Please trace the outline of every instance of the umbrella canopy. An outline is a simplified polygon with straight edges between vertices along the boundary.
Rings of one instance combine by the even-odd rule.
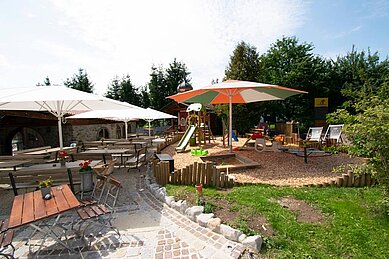
[[[62,129],[62,121],[65,114],[69,113],[93,110],[116,109],[138,108],[138,107],[130,104],[114,100],[104,97],[61,86],[39,86],[41,87],[18,88],[0,88],[0,110],[19,110],[42,111],[47,111],[54,115],[58,120],[59,139],[60,147],[63,148]]]
[[[157,119],[175,118],[177,117],[149,108],[146,109],[138,107],[136,108],[132,108],[117,110],[100,110],[90,111],[67,117],[69,119],[95,118],[100,118],[111,119],[119,121],[123,121],[125,124],[126,139],[128,139],[128,134],[127,130],[129,121],[137,120],[142,119],[148,121],[150,125],[150,121]],[[150,134],[150,126],[149,128],[149,136]]]
[[[262,101],[281,100],[294,95],[307,92],[275,85],[254,82],[234,80],[228,80],[221,83],[215,84],[167,97],[178,102],[193,103],[220,104],[229,104],[229,149],[232,153],[232,146],[231,142],[232,134],[232,103],[248,103]]]

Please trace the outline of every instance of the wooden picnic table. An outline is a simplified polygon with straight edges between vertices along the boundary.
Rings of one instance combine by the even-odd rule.
[[[12,229],[26,225],[30,226],[44,234],[39,248],[36,254],[38,254],[45,241],[47,236],[50,236],[67,249],[72,251],[74,250],[65,243],[55,234],[53,229],[55,225],[60,225],[59,220],[60,216],[65,212],[76,208],[80,206],[80,204],[76,197],[70,189],[68,185],[62,185],[51,188],[52,198],[48,200],[43,199],[41,190],[39,190],[15,196],[14,199],[10,215],[8,228]],[[54,216],[57,216],[55,221],[50,225],[48,219]],[[45,221],[45,224],[36,224],[41,221]]]
[[[59,152],[61,150],[60,146],[55,148],[51,148],[38,150],[24,153],[24,155],[39,155],[50,154],[54,152]],[[75,149],[75,147],[64,147],[61,149],[65,150],[65,151],[68,150]]]
[[[121,160],[121,165],[123,165],[123,154],[128,153],[132,150],[130,149],[113,149],[106,148],[102,149],[97,149],[87,150],[79,153],[82,154],[97,154],[102,155],[104,164],[106,164],[106,155],[119,154],[120,154]]]

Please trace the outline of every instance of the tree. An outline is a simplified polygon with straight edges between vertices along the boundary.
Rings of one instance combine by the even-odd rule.
[[[177,93],[177,88],[182,82],[189,83],[191,79],[189,78],[190,72],[187,71],[186,65],[182,62],[178,62],[175,58],[172,63],[169,64],[169,69],[168,67],[165,71],[161,65],[157,69],[154,65],[152,68],[151,77],[149,84],[148,83],[150,101],[151,105],[154,109],[160,109],[171,102],[171,100],[165,98],[168,96],[173,95]]]
[[[151,103],[150,105],[150,99],[149,94],[147,90],[147,87],[145,86],[143,87],[141,87],[140,95],[141,101],[141,107],[146,108],[150,107]]]
[[[83,71],[85,70],[80,68],[78,74],[74,74],[72,78],[70,80],[68,77],[64,83],[64,85],[67,87],[75,89],[89,93],[93,93],[94,89],[94,86],[90,80],[89,81],[88,74]]]
[[[108,99],[109,98],[116,100],[120,100],[121,99],[120,92],[120,88],[121,88],[118,76],[117,76],[113,79],[112,79],[111,83],[108,87],[107,91],[105,95]]]
[[[257,81],[258,76],[260,72],[259,55],[255,47],[242,41],[236,46],[232,56],[230,56],[230,61],[228,66],[225,72],[225,79],[230,79],[252,81]]]
[[[331,62],[331,72],[329,84],[333,86],[330,90],[330,94],[332,97],[335,108],[340,108],[341,105],[350,108],[364,96],[374,95],[388,76],[389,66],[388,58],[381,62],[378,53],[371,54],[369,49],[367,53],[363,50],[359,52],[353,46],[351,51],[344,56],[339,56],[336,60]]]
[[[381,185],[385,187],[386,196],[389,196],[389,101],[388,97],[389,83],[389,77],[387,77],[385,82],[374,91],[374,95],[364,97],[353,105],[356,113],[351,113],[345,109],[340,109],[336,112],[329,115],[330,122],[344,122],[344,132],[350,141],[348,150],[350,154],[359,156],[368,157],[367,164],[361,167],[364,171],[368,170],[378,181]]]
[[[138,92],[138,91],[134,86],[131,81],[131,79],[129,75],[127,75],[122,77],[122,79],[119,79],[117,75],[114,79],[113,78],[111,84],[108,88],[107,92],[105,96],[112,99],[117,100],[139,106],[141,105],[141,96]]]
[[[324,60],[320,57],[313,54],[313,45],[306,43],[299,43],[297,38],[293,37],[285,37],[275,42],[265,54],[260,57],[261,72],[258,76],[259,81],[272,84],[303,90],[309,92],[307,94],[290,97],[283,101],[278,101],[266,102],[265,110],[267,114],[277,117],[284,120],[292,120],[299,121],[302,125],[306,127],[313,124],[313,103],[315,97],[328,97],[329,89],[328,85],[329,71],[330,70],[329,63]]]
[[[50,86],[51,84],[51,82],[48,76],[47,76],[43,82],[43,83],[38,82],[36,85],[37,86]]]
[[[243,42],[238,43],[233,52],[233,55],[230,56],[230,61],[228,66],[225,71],[225,80],[230,79],[248,81],[252,81],[256,82],[260,71],[259,55],[255,47],[242,41]],[[255,103],[248,104],[238,104],[233,106],[233,128],[237,130],[240,133],[244,133],[250,131],[253,125],[257,123],[259,118],[262,111],[261,104]],[[228,114],[228,109],[220,109],[226,111]],[[245,117],[240,115],[245,114]]]

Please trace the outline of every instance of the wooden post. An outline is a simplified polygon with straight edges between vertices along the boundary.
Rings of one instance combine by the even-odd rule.
[[[196,184],[200,183],[198,181],[198,164],[199,163],[195,162],[193,164],[193,182],[191,183]]]
[[[354,181],[354,187],[359,187],[360,185],[360,176],[355,176]]]
[[[207,186],[211,186],[212,184],[212,169],[213,165],[212,162],[206,162],[206,184]]]
[[[351,170],[348,170],[347,172],[349,179],[348,177],[348,181],[347,185],[348,187],[352,187],[353,186],[354,174]]]
[[[201,175],[200,173],[201,178],[201,182],[204,186],[206,183],[206,176],[205,163],[201,163],[200,165],[200,169]]]
[[[221,172],[220,175],[220,181],[221,179],[220,183],[220,187],[222,187],[223,189],[225,182],[225,172]]]
[[[343,174],[343,187],[347,187],[348,186],[349,176],[348,174]]]
[[[215,180],[215,185],[216,187],[220,187],[220,169],[216,169]]]
[[[337,177],[336,181],[336,185],[339,187],[342,187],[343,185],[343,177]]]
[[[371,175],[370,174],[366,174],[365,177],[366,182],[366,186],[371,186],[372,182],[371,179]]]
[[[365,176],[367,175],[363,174],[362,174],[360,178],[360,186],[362,187],[366,186],[366,180]]]
[[[334,186],[336,184],[335,180],[330,180],[329,184],[330,186]]]

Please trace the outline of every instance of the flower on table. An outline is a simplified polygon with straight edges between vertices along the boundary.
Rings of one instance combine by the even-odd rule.
[[[92,170],[92,167],[90,165],[92,161],[93,160],[85,160],[79,164],[80,168],[79,171],[82,172],[88,171]]]
[[[68,153],[64,150],[59,150],[58,153],[58,159],[61,160],[66,160],[64,159],[68,158]]]

